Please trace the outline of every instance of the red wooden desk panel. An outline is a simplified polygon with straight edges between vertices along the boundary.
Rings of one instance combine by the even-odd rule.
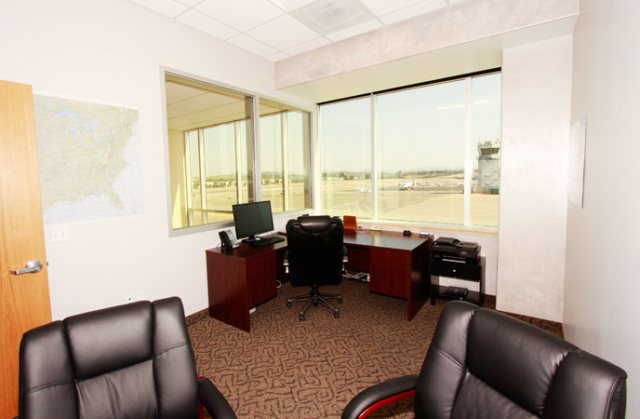
[[[261,247],[255,247],[243,242],[240,247],[227,254],[219,248],[206,250],[208,287],[209,313],[212,317],[232,325],[246,331],[250,331],[250,322],[249,309],[277,295],[276,282],[278,272],[277,261],[283,259],[277,254],[286,248],[286,241]]]

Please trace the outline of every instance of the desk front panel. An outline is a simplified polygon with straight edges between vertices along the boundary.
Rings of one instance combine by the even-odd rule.
[[[411,252],[401,250],[381,248],[370,248],[370,291],[383,294],[406,299],[409,297],[409,287],[411,271]]]
[[[276,281],[278,273],[277,258],[276,252],[269,252],[256,257],[245,259],[246,267],[246,276],[249,307],[254,307],[276,296],[277,292],[277,285]]]

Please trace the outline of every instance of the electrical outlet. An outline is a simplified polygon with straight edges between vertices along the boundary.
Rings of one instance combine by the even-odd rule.
[[[138,301],[145,300],[145,291],[146,290],[142,289],[135,292],[135,300]]]
[[[124,295],[124,299],[125,303],[129,303],[134,301],[134,297],[133,293],[128,293]]]
[[[50,226],[50,242],[54,243],[57,242],[64,242],[69,240],[68,224],[55,224]]]

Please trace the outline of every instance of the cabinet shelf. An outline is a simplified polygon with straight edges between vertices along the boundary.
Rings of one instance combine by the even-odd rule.
[[[435,259],[431,259],[431,271],[430,294],[431,305],[435,304],[436,299],[452,299],[442,295],[447,287],[440,286],[440,276],[478,283],[478,291],[469,290],[465,300],[480,305],[483,303],[485,280],[485,258],[481,256],[480,263],[474,264],[460,263]]]

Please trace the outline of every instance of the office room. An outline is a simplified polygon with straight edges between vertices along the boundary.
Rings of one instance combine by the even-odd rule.
[[[634,193],[638,176],[634,156],[639,147],[632,123],[640,106],[639,64],[640,44],[634,27],[640,16],[640,7],[630,0],[448,0],[404,1],[388,14],[375,19],[378,25],[340,37],[304,40],[313,48],[255,48],[255,39],[239,31],[212,26],[205,2],[103,0],[21,1],[0,2],[0,80],[31,85],[35,96],[61,98],[132,110],[138,115],[138,186],[134,209],[129,214],[44,223],[47,270],[52,321],[124,303],[127,299],[155,300],[176,295],[182,300],[185,316],[200,315],[208,306],[206,250],[220,245],[219,231],[234,227],[229,223],[174,230],[170,152],[168,144],[165,74],[169,73],[304,110],[310,114],[311,198],[314,207],[274,214],[275,230],[283,231],[289,218],[322,210],[321,150],[317,104],[412,85],[499,69],[501,80],[499,221],[491,228],[396,222],[372,222],[373,227],[427,232],[479,243],[486,261],[485,294],[495,298],[496,310],[561,324],[565,340],[624,369],[627,374],[627,418],[640,417],[637,350],[640,340],[635,322],[640,313],[635,297],[639,287],[631,264],[635,250],[631,245],[640,228],[634,209],[640,202]],[[567,200],[572,133],[586,127],[583,205]],[[271,21],[297,2],[263,0],[279,10]],[[381,1],[361,1],[372,9],[390,7]],[[224,393],[234,408],[241,395]],[[3,295],[7,270],[22,268],[3,266]],[[282,312],[298,318],[283,305]],[[433,310],[428,303],[420,311]]]

